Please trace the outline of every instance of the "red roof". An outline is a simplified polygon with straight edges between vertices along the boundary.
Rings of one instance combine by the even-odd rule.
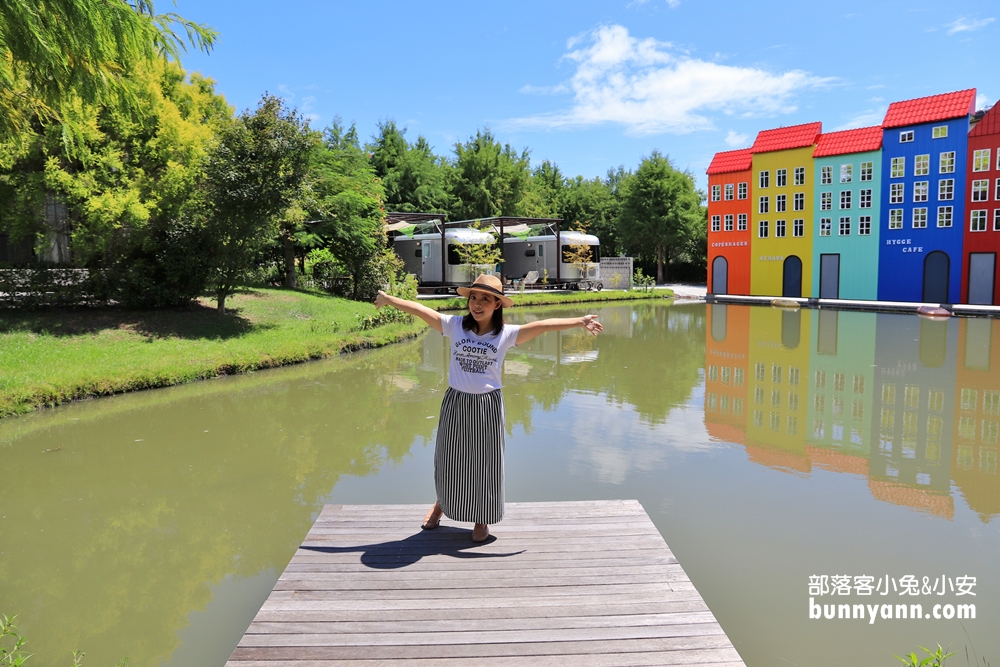
[[[707,170],[707,174],[711,175],[750,170],[752,162],[752,154],[751,149],[740,149],[738,150],[728,151],[716,153],[712,161]]]
[[[987,111],[983,117],[972,129],[969,134],[970,137],[986,136],[996,134],[1000,134],[1000,104],[997,104]]]
[[[881,146],[883,132],[881,125],[822,134],[818,139],[816,148],[813,155],[814,158],[863,152],[878,150]]]
[[[882,124],[883,128],[900,127],[945,120],[967,116],[974,112],[976,89],[966,90],[892,103],[889,107]]]
[[[817,136],[822,132],[822,122],[816,122],[768,130],[759,132],[751,149],[752,154],[806,147],[815,144]]]

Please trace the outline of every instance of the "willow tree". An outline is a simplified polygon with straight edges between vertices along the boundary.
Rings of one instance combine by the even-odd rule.
[[[174,13],[156,14],[152,0],[3,0],[0,4],[0,143],[16,140],[31,123],[60,124],[66,144],[74,143],[85,129],[87,119],[79,114],[81,106],[114,107],[134,111],[142,107],[131,77],[136,67],[164,56],[176,59],[189,43],[206,52],[215,44],[217,33],[206,26],[192,22]]]

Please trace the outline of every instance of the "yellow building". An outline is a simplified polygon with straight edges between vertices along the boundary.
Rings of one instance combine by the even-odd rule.
[[[751,259],[751,295],[800,297],[811,294],[813,238],[814,180],[812,155],[822,128],[821,123],[817,122],[759,132],[751,149],[753,185]]]

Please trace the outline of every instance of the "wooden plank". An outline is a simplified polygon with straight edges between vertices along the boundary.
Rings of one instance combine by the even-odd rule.
[[[638,501],[577,501],[573,502],[508,503],[504,521],[490,529],[494,536],[484,544],[471,543],[469,527],[444,520],[438,530],[424,531],[418,526],[428,507],[421,505],[325,506],[228,662],[229,667],[307,667],[336,664],[365,665],[405,662],[409,665],[477,663],[526,667],[648,665],[739,667],[744,663]]]

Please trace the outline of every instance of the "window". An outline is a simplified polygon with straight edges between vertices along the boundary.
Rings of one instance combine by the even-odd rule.
[[[806,172],[804,167],[796,167],[794,170],[794,185],[799,186],[805,185]]]
[[[764,404],[764,391],[762,386],[756,386],[754,392],[754,400],[755,404]]]
[[[733,231],[734,227],[734,214],[726,214],[724,217],[724,229],[728,232]]]
[[[993,231],[1000,231],[1000,209],[994,209]]]
[[[787,169],[776,169],[775,175],[776,187],[785,187],[787,184]]]
[[[996,201],[1000,201],[1000,178],[998,178],[997,180],[996,178],[995,193],[994,198]]]
[[[786,210],[787,195],[782,194],[780,195],[776,195],[776,202],[775,212],[785,212]]]
[[[760,362],[755,362],[755,381],[761,382],[765,380],[765,374],[766,370],[764,364]]]
[[[872,208],[872,189],[864,189],[859,191],[859,208]]]
[[[712,185],[712,198],[711,196],[712,201],[721,201],[721,185]]]
[[[760,196],[759,199],[759,213],[769,213],[769,196]]]
[[[832,218],[821,218],[820,223],[820,236],[830,236],[831,234]]]
[[[748,182],[742,182],[738,184],[738,199],[743,200],[748,198]]]
[[[924,202],[928,201],[928,197],[929,181],[918,181],[914,182],[913,197],[913,202]]]
[[[948,126],[945,125],[941,126],[936,126],[932,128],[932,139],[946,138],[948,135]]]
[[[860,216],[859,218],[858,235],[871,235],[871,216]]]
[[[899,203],[903,203],[904,199],[904,183],[894,183],[890,185],[890,203],[896,204]]]
[[[759,187],[763,189],[769,187],[769,171],[759,171]]]
[[[744,213],[738,214],[737,219],[738,231],[747,231],[747,222],[748,216]]]
[[[724,189],[724,196],[725,200],[729,201],[734,199],[734,184],[730,183],[729,184],[725,184]]]
[[[948,228],[952,227],[953,211],[953,206],[942,206],[937,208],[937,227],[942,228]]]
[[[990,167],[990,159],[991,149],[983,149],[979,150],[975,150],[973,157],[973,172],[982,172],[989,171]]]
[[[768,220],[760,220],[758,224],[758,234],[759,238],[768,238]]]
[[[776,220],[775,225],[775,238],[780,237],[782,238],[786,236],[786,221],[782,219],[780,220]]]
[[[852,182],[853,170],[853,164],[841,164],[840,167],[840,183],[848,183]]]
[[[832,184],[832,166],[823,166],[821,169],[821,185],[828,185]]]
[[[954,179],[941,179],[939,182],[939,186],[938,201],[946,201],[953,200],[954,196]]]
[[[948,173],[955,173],[955,156],[956,154],[953,150],[948,152],[941,152],[939,160],[939,173],[943,174]]]
[[[851,217],[841,217],[839,227],[839,236],[849,236],[851,231]]]
[[[734,385],[738,387],[744,384],[744,368],[735,367],[733,377]]]
[[[849,191],[840,191],[840,209],[850,209],[852,204],[852,192],[848,190]]]
[[[860,166],[860,179],[862,182],[869,181],[873,180],[873,161],[868,161],[866,162],[862,162]]]
[[[805,193],[794,193],[794,203],[793,207],[795,211],[801,211],[805,210]]]
[[[775,384],[781,384],[782,380],[782,367],[779,365],[772,364],[771,368],[772,374],[771,382]]]
[[[929,163],[930,159],[930,155],[928,154],[914,156],[914,176],[924,176],[929,175],[930,171]]]
[[[979,232],[986,231],[987,227],[987,222],[988,212],[985,210],[971,210],[970,225],[970,231],[975,232]]]
[[[804,237],[804,219],[794,219],[793,222],[793,237]]]
[[[900,143],[908,143],[914,141],[914,131],[910,130],[911,131],[901,131],[899,135]]]
[[[914,208],[912,214],[912,227],[918,229],[926,228],[927,226],[928,209],[924,207],[919,208]]]
[[[817,370],[815,373],[815,387],[818,389],[825,388],[826,384],[826,375],[825,371],[821,371]]]
[[[897,157],[891,159],[891,178],[902,178],[905,174],[905,157]]]
[[[845,383],[845,374],[836,372],[833,379],[833,387],[834,391],[844,391]]]
[[[972,183],[972,202],[985,202],[989,200],[989,179],[984,179],[982,180],[974,180]]]
[[[821,210],[832,210],[832,192],[821,192]]]
[[[902,229],[903,223],[903,209],[891,209],[889,212],[889,230],[898,229]]]
[[[721,217],[718,215],[712,215],[711,218],[711,228],[712,232],[720,232],[720,227]]]

